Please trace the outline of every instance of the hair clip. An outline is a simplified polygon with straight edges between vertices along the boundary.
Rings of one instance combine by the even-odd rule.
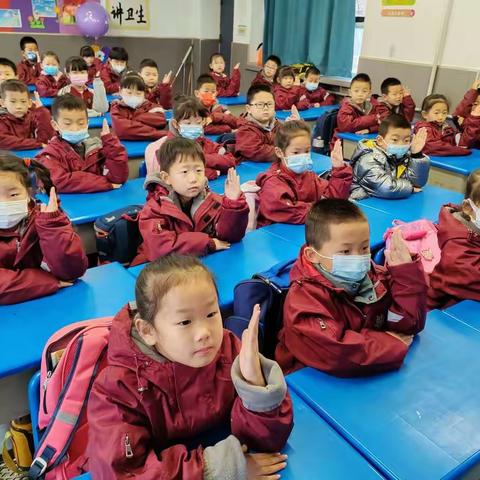
[[[25,165],[29,170],[31,166],[31,163],[32,159],[28,157],[23,159]]]

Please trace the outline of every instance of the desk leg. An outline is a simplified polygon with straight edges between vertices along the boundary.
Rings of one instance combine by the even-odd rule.
[[[81,239],[86,253],[88,255],[97,252],[93,221],[89,223],[81,224],[74,225],[74,229]]]
[[[353,154],[355,151],[357,146],[357,142],[353,142],[349,140],[344,139],[342,140],[343,144],[343,155],[344,159],[349,160],[352,158]]]
[[[462,175],[435,167],[432,166],[430,169],[428,184],[437,186],[458,192],[464,193],[465,191],[467,176]]]
[[[135,159],[129,159],[128,162],[129,174],[128,179],[134,179],[139,177],[139,168],[140,164],[145,160],[142,158],[137,158]]]

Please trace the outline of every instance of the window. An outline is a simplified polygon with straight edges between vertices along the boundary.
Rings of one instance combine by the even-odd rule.
[[[354,39],[354,47],[352,67],[352,77],[357,73],[358,69],[359,58],[361,53],[362,42],[364,30],[364,21],[365,17],[366,5],[367,0],[356,0],[356,21]]]

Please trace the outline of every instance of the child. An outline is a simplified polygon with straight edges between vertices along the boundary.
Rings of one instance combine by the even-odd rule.
[[[197,80],[197,88],[193,93],[207,110],[209,114],[206,121],[205,134],[209,134],[213,135],[218,134],[228,133],[238,128],[238,127],[242,122],[238,118],[234,116],[217,102],[217,85],[210,75],[206,74],[201,74]]]
[[[303,224],[312,204],[322,198],[348,198],[352,179],[352,169],[343,159],[340,140],[336,144],[331,156],[332,160],[332,171],[329,180],[321,178],[312,171],[312,161],[310,157],[311,143],[311,133],[308,124],[301,120],[292,120],[282,125],[277,129],[275,137],[275,149],[278,159],[268,170],[257,177],[256,183],[261,189],[259,193],[259,213],[256,226],[260,227],[274,223],[284,223]]]
[[[58,133],[36,157],[50,170],[54,183],[60,193],[85,193],[105,191],[120,187],[128,178],[128,159],[126,151],[117,138],[110,131],[106,120],[104,120],[100,138],[95,137],[89,138],[87,109],[83,100],[71,94],[67,94],[56,98],[52,106],[53,126]]]
[[[305,73],[305,79],[303,85],[302,95],[305,95],[311,107],[318,107],[336,104],[335,96],[330,94],[326,90],[319,86],[320,78],[320,70],[314,66],[310,66]]]
[[[206,110],[195,97],[191,97],[181,96],[176,99],[173,113],[173,117],[170,123],[170,130],[167,137],[164,137],[149,145],[145,152],[145,157],[147,168],[147,175],[160,171],[160,166],[157,160],[157,152],[167,138],[183,137],[194,141],[200,145],[203,151],[206,163],[205,172],[207,179],[212,180],[216,179],[220,174],[227,174],[229,169],[236,166],[236,158],[221,145],[206,138],[203,131],[203,125],[208,114]]]
[[[3,107],[0,111],[0,149],[14,149],[18,150],[39,149],[46,145],[50,138],[54,135],[54,131],[51,125],[51,118],[48,109],[43,107],[37,92],[35,92],[35,102],[32,103],[26,84],[19,80],[11,79],[1,83],[0,88],[1,106]]]
[[[88,83],[93,82],[94,78],[99,74],[102,67],[102,63],[101,63],[100,59],[96,58],[95,53],[92,47],[88,45],[81,47],[79,55],[84,59],[87,65],[88,69]]]
[[[415,104],[408,89],[401,84],[400,80],[389,77],[382,82],[381,87],[382,97],[377,101],[376,110],[382,120],[386,118],[393,113],[404,116],[409,122],[412,122],[415,114]]]
[[[68,82],[67,78],[59,69],[60,64],[58,56],[53,51],[47,51],[44,56],[41,64],[42,66],[42,72],[36,82],[36,89],[41,97],[53,97],[57,95],[59,90],[65,86]]]
[[[375,140],[362,140],[358,145],[356,150],[351,159],[354,177],[352,187],[351,199],[358,200],[372,196],[390,199],[405,198],[415,192],[419,192],[428,180],[430,164],[429,158],[422,153],[427,136],[426,128],[420,129],[417,134],[412,137],[410,124],[403,115],[392,114],[380,123],[379,134]]]
[[[162,82],[158,84],[159,76],[157,63],[153,60],[148,58],[141,61],[139,68],[139,73],[146,85],[146,98],[153,103],[159,104],[165,109],[172,109],[172,89],[170,84],[172,72],[170,71],[168,74],[164,75]]]
[[[142,78],[135,74],[128,74],[123,77],[121,81],[121,100],[112,103],[111,110],[112,126],[120,139],[125,140],[154,140],[166,136],[167,132],[164,128],[166,124],[163,108],[159,105],[146,100],[145,95],[145,84]]]
[[[277,83],[274,84],[273,88],[273,92],[275,99],[275,110],[290,110],[294,104],[298,110],[304,110],[309,108],[310,104],[304,93],[299,85],[295,85],[295,74],[293,69],[288,66],[284,66],[279,69],[277,77]]]
[[[22,61],[17,64],[17,68],[18,78],[26,84],[35,84],[41,73],[41,60],[37,42],[32,36],[24,36],[20,41],[20,47],[22,54]]]
[[[4,57],[0,58],[0,85],[4,80],[13,79],[17,79],[17,70],[15,64],[10,60]]]
[[[258,354],[258,320],[260,309],[256,305],[242,343],[229,331],[223,329],[214,277],[199,260],[190,256],[170,255],[154,262],[143,269],[137,281],[135,291],[136,303],[125,306],[114,318],[108,343],[107,365],[95,380],[88,403],[89,435],[87,451],[92,478],[107,479],[132,477],[159,479],[272,479],[280,477],[274,474],[286,466],[286,455],[259,452],[278,452],[286,442],[293,425],[292,408],[285,381],[277,363]],[[229,436],[211,446],[213,437],[222,438],[220,431],[232,432]],[[259,453],[247,453],[245,445]]]
[[[439,217],[438,228],[438,238],[441,251],[441,259],[430,276],[430,286],[428,294],[428,305],[430,309],[437,308],[446,308],[462,300],[468,299],[480,302],[480,169],[470,173],[467,181],[465,197],[462,205],[449,204],[442,207]]]
[[[225,69],[225,61],[223,57],[220,53],[215,53],[211,55],[209,64],[210,74],[217,86],[218,92],[218,96],[223,97],[230,97],[237,96],[239,93],[241,76],[239,69],[240,65],[238,62],[234,67],[230,77],[224,73]]]
[[[205,159],[199,144],[184,138],[174,138],[165,141],[158,152],[158,156],[161,172],[153,177],[146,180],[146,186],[150,191],[149,199],[139,215],[139,227],[143,240],[133,265],[155,260],[159,257],[173,252],[196,255],[205,255],[212,252],[229,248],[231,242],[238,242],[243,238],[247,226],[249,209],[240,187],[239,179],[234,169],[230,169],[225,184],[225,196],[211,192],[206,188]]]
[[[426,296],[427,288],[421,263],[417,258],[413,261],[398,229],[393,233],[390,251],[386,251],[387,268],[376,265],[370,261],[369,228],[368,221],[358,206],[346,200],[334,199],[323,199],[313,206],[306,219],[306,243],[290,273],[291,285],[284,306],[284,325],[280,333],[275,355],[284,372],[291,372],[305,366],[316,368],[330,374],[344,377],[366,375],[400,368],[414,335],[424,329],[426,314]]]
[[[351,82],[349,91],[350,97],[343,100],[337,116],[337,127],[336,132],[350,132],[358,134],[364,134],[378,132],[379,117],[373,105],[370,101],[371,91],[371,82],[370,77],[366,74],[360,73],[355,76]]]
[[[107,93],[111,94],[119,92],[120,88],[120,81],[122,73],[126,70],[128,59],[128,52],[122,47],[113,47],[109,54],[109,58],[106,64],[102,65],[100,72],[100,76],[105,86]]]
[[[455,127],[449,125],[446,121],[449,109],[449,104],[445,96],[438,94],[433,94],[426,97],[422,104],[422,116],[424,120],[415,124],[415,133],[421,128],[426,128],[427,132],[427,138],[424,152],[429,155],[448,156],[459,156],[468,155],[471,153],[470,149],[480,137],[480,105],[476,106],[462,124],[462,132],[460,135]]]
[[[82,98],[86,105],[89,117],[95,117],[103,115],[108,111],[109,107],[108,101],[106,95],[106,91],[102,81],[98,76],[93,79],[93,89],[87,87],[88,77],[88,67],[84,59],[78,56],[74,56],[67,59],[65,66],[65,70],[70,83],[58,91],[58,95],[71,94],[77,97]]]
[[[259,85],[266,85],[272,87],[274,83],[278,69],[281,65],[281,60],[278,56],[274,55],[270,55],[266,60],[261,71],[257,73],[250,86]]]
[[[29,159],[24,160],[4,152],[0,157],[0,305],[12,304],[51,294],[62,288],[72,285],[72,281],[85,273],[87,266],[87,259],[80,240],[67,217],[58,207],[58,200],[48,170],[37,162]],[[37,185],[50,195],[47,205],[37,205],[35,199]]]

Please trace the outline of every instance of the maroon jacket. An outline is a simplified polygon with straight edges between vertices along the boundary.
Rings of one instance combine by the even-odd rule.
[[[66,281],[73,280],[83,275],[87,268],[88,264],[80,239],[74,231],[70,222],[62,211],[44,213],[40,212],[40,207],[35,207],[33,204],[27,219],[14,229],[0,229],[0,304],[11,304],[25,301],[53,293],[59,289],[59,279]],[[48,267],[49,271],[41,268],[42,263]]]
[[[70,84],[70,89],[69,93],[72,95],[82,99],[85,103],[88,109],[92,109],[93,105],[93,99],[94,95],[92,91],[88,88],[85,88],[82,92],[78,90],[75,86],[71,85]]]
[[[267,128],[263,127],[257,122],[247,116],[245,123],[239,127],[236,133],[235,153],[238,163],[245,160],[261,162],[272,162],[278,159],[275,153],[274,146],[274,137],[276,130],[280,124],[276,119],[272,121],[272,128]]]
[[[426,294],[427,288],[421,264],[418,260],[411,263],[385,268],[372,264],[369,275],[375,288],[377,301],[369,304],[354,302],[352,298],[344,289],[336,287],[320,273],[314,267],[304,256],[304,246],[291,272],[291,286],[284,305],[284,325],[280,333],[275,355],[276,359],[286,373],[308,366],[339,376],[357,376],[381,372],[400,368],[408,349],[405,343],[384,332],[390,330],[405,334],[416,334],[424,328],[426,315]]]
[[[112,183],[119,184],[126,182],[128,175],[128,159],[127,152],[114,134],[110,133],[99,138],[90,138],[83,142],[85,149],[85,155],[81,156],[71,145],[58,136],[54,137],[44,149],[37,155],[37,159],[45,165],[50,171],[52,179],[59,193],[88,193],[112,190]]]
[[[42,69],[40,62],[31,63],[25,59],[17,64],[17,73],[19,80],[20,80],[27,84],[35,84],[37,79],[41,75]]]
[[[438,227],[438,239],[441,250],[441,259],[430,276],[430,287],[428,293],[428,305],[430,309],[437,308],[445,308],[465,299],[480,301],[480,233],[474,226],[470,228],[453,214],[461,211],[459,206],[449,204],[442,207],[439,218]]]
[[[272,82],[267,79],[263,74],[263,71],[259,71],[251,83],[251,86],[258,85],[264,85],[268,86],[272,88],[273,86],[273,80]]]
[[[310,91],[305,88],[305,86],[301,86],[301,95],[305,95],[309,103],[309,106],[312,107],[316,103],[320,104],[320,106],[334,105],[336,102],[335,96],[331,94],[326,90],[320,86],[316,89],[314,91]]]
[[[333,168],[330,180],[323,179],[311,171],[300,174],[296,174],[290,170],[281,162],[276,162],[267,171],[260,174],[255,181],[262,188],[259,192],[259,211],[257,223],[257,228],[274,223],[282,223],[303,224],[312,204],[322,198],[335,198],[348,199],[352,180],[352,168],[347,164],[340,168]]]
[[[114,318],[108,344],[107,365],[100,373],[95,381],[88,403],[89,433],[87,452],[92,478],[106,480],[121,480],[134,477],[146,480],[173,479],[204,480],[205,467],[205,449],[193,440],[215,428],[230,430],[241,443],[259,451],[279,451],[285,444],[294,423],[290,398],[287,393],[276,407],[267,411],[259,412],[247,409],[235,389],[231,373],[232,365],[240,350],[240,342],[231,332],[224,330],[222,345],[214,361],[205,367],[194,368],[166,360],[162,361],[143,351],[131,336],[134,313],[126,306]],[[125,456],[125,444],[131,445],[132,457]]]
[[[394,113],[404,116],[409,122],[412,122],[415,114],[415,104],[411,96],[404,96],[402,103],[396,107],[393,107],[385,101],[381,99],[378,100],[375,106],[376,111],[379,115],[381,120],[382,120]]]
[[[189,216],[182,211],[177,195],[173,192],[169,192],[165,186],[159,184],[152,190],[152,185],[146,185],[151,192],[145,205],[139,215],[139,228],[143,239],[132,265],[153,261],[162,256],[175,252],[182,254],[205,255],[215,250],[213,238],[232,243],[240,241],[244,236],[248,221],[249,208],[243,195],[235,201],[207,190],[195,198]]]
[[[218,74],[211,71],[210,75],[216,83],[217,87],[217,95],[220,97],[230,97],[237,96],[239,92],[240,87],[240,83],[241,77],[239,69],[233,69],[230,77],[225,74]]]
[[[94,58],[94,62],[92,66],[88,67],[88,83],[92,83],[98,72],[100,72],[103,66],[102,62],[98,58]]]
[[[57,80],[53,76],[49,75],[41,74],[36,81],[36,89],[41,97],[53,97],[57,96],[59,90],[68,84],[68,79],[64,74]]]
[[[425,127],[427,131],[427,140],[423,152],[428,155],[439,156],[459,156],[468,155],[472,152],[469,150],[475,143],[480,136],[480,117],[474,117],[470,115],[465,120],[462,126],[463,128],[458,146],[456,142],[456,136],[459,132],[456,128],[451,126],[446,123],[441,126],[433,122],[422,121],[415,124],[414,129],[416,134],[420,128]]]
[[[480,94],[476,89],[469,89],[465,94],[463,98],[456,108],[453,114],[454,117],[461,117],[465,118],[469,116],[471,112],[473,103],[476,103],[477,98]]]
[[[212,122],[205,127],[204,133],[210,135],[215,135],[219,134],[228,133],[237,128],[244,123],[243,119],[238,118],[230,113],[226,114],[227,109],[217,103],[209,109],[209,117],[211,118]]]
[[[51,118],[49,110],[43,106],[39,108],[31,108],[23,118],[18,118],[10,114],[5,110],[0,113],[0,149],[6,149],[25,150],[42,148],[42,144],[47,144],[50,139],[55,135],[51,122]]]
[[[359,109],[361,108],[353,104],[350,98],[345,98],[341,104],[337,117],[337,127],[336,131],[341,132],[350,132],[354,133],[361,130],[368,129],[370,133],[378,132],[378,118],[375,106],[367,101],[366,110]]]
[[[110,110],[112,121],[112,126],[119,138],[123,140],[155,140],[167,135],[168,132],[164,129],[166,122],[164,114],[160,112],[150,113],[149,111],[154,108],[161,108],[159,104],[154,104],[147,100],[135,110],[129,107],[119,101],[112,104]]]
[[[117,74],[112,68],[109,61],[101,66],[100,71],[100,77],[104,84],[107,94],[111,94],[119,92],[120,86],[121,75]]]
[[[165,109],[172,109],[172,89],[170,84],[166,83],[158,83],[155,87],[151,88],[146,87],[145,95],[147,100],[155,104],[161,105]]]
[[[275,100],[275,110],[290,110],[294,104],[298,110],[304,110],[310,108],[310,103],[307,98],[303,98],[301,101],[301,97],[305,95],[303,90],[305,88],[298,86],[293,86],[288,89],[281,86],[280,84],[276,83],[273,87],[273,92]]]

